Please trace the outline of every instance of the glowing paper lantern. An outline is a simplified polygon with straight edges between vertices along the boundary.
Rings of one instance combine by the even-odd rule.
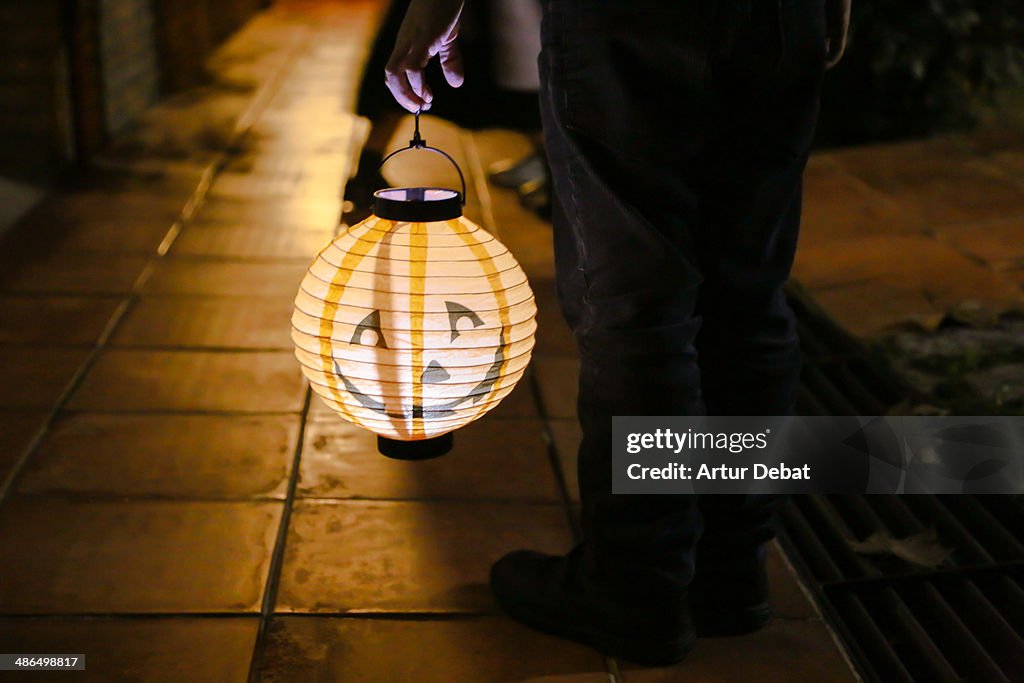
[[[462,216],[462,196],[455,190],[431,188],[405,188],[377,191],[373,215],[342,233],[318,253],[296,296],[292,335],[298,360],[314,391],[344,418],[377,434],[379,451],[394,458],[417,459],[443,454],[451,447],[451,432],[484,415],[512,391],[529,363],[534,343],[536,306],[526,275],[509,250],[490,233]]]

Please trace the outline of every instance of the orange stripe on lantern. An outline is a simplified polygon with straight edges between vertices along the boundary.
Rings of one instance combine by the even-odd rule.
[[[345,406],[343,397],[338,387],[338,383],[333,366],[333,354],[330,341],[334,328],[334,322],[339,302],[352,271],[377,244],[389,234],[396,222],[379,220],[373,224],[386,224],[387,228],[358,243],[351,248],[343,259],[343,269],[339,269],[331,283],[331,289],[325,294],[323,314],[320,328],[321,336],[321,355],[324,359],[324,374],[332,395],[339,406]],[[353,415],[347,409],[343,411],[348,419],[353,419]]]
[[[509,308],[507,302],[506,292],[502,282],[500,273],[496,268],[493,262],[493,258],[486,248],[477,239],[473,234],[464,230],[460,231],[458,227],[463,219],[459,218],[446,221],[454,232],[460,236],[479,261],[490,283],[499,308],[499,318],[502,329],[502,341],[506,344],[505,335],[510,328],[509,321]],[[497,393],[506,377],[505,368],[508,362],[508,358],[503,356],[496,380],[492,388],[491,395]]]
[[[425,281],[428,239],[426,226],[420,222],[411,224],[410,257],[410,295],[411,320],[412,364],[412,374],[411,381],[413,389],[412,406],[412,416],[413,438],[425,438],[424,418],[422,414],[415,415],[415,406],[423,407],[423,390],[422,379],[424,367],[423,350],[424,309],[425,303]]]

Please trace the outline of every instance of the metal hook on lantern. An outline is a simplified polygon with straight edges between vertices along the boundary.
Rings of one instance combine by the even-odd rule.
[[[415,112],[415,125],[413,137],[409,142],[408,146],[394,151],[385,156],[378,166],[378,173],[387,161],[393,157],[403,152],[415,149],[420,149],[433,152],[442,156],[452,164],[457,172],[459,177],[462,190],[460,196],[461,204],[464,206],[466,202],[466,182],[462,170],[454,158],[444,151],[438,148],[427,145],[426,140],[421,137],[419,123],[420,111]]]

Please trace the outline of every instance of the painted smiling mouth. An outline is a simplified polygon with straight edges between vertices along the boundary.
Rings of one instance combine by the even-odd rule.
[[[360,390],[344,373],[336,360],[333,362],[336,375],[340,378],[349,393],[363,407],[386,417],[404,420],[417,419],[430,420],[453,416],[456,408],[469,400],[473,405],[492,393],[494,384],[501,375],[501,369],[505,361],[505,351],[508,328],[502,328],[498,344],[495,350],[494,359],[481,381],[477,384],[465,395],[437,405],[425,406],[421,403],[413,403],[409,410],[398,412],[388,409],[384,403]],[[426,383],[438,383],[441,373],[447,376],[448,372],[435,361],[428,365],[420,381]]]

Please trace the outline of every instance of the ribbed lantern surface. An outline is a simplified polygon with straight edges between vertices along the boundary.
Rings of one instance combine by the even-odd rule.
[[[464,217],[424,222],[389,220],[374,215],[341,234],[320,252],[304,279],[295,302],[292,335],[302,369],[314,389],[339,415],[386,438],[408,441],[434,438],[463,426],[492,409],[510,393],[528,365],[534,343],[536,309],[533,295],[523,270],[507,248],[491,234]]]

